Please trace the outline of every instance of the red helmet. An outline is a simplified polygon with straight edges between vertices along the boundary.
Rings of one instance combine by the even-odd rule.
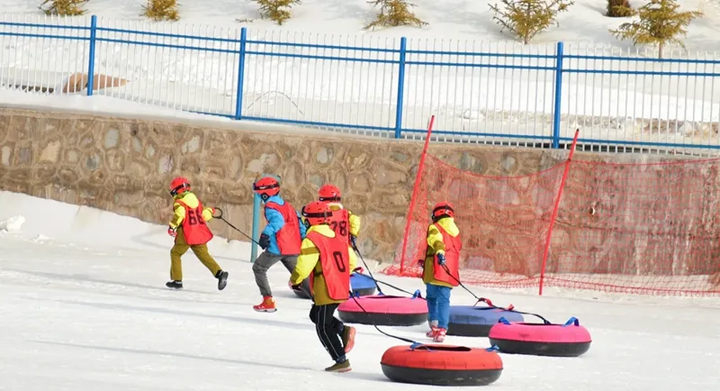
[[[280,188],[278,181],[272,177],[267,176],[259,179],[253,185],[253,189],[256,193],[260,195],[263,200],[266,200],[271,197],[279,194]]]
[[[171,181],[170,186],[170,194],[175,197],[178,193],[192,190],[188,179],[184,177],[176,177]]]
[[[341,193],[339,189],[335,186],[331,184],[326,184],[321,187],[318,192],[319,201],[328,202],[337,202],[341,201]]]
[[[433,207],[432,216],[433,221],[437,221],[441,218],[446,217],[454,217],[454,210],[452,206],[449,202],[439,202]]]
[[[313,201],[305,206],[302,210],[302,215],[310,225],[317,225],[327,223],[332,216],[332,211],[329,206],[325,203],[320,201]]]

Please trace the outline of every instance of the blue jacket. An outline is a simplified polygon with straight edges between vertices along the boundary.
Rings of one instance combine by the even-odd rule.
[[[269,208],[264,208],[264,212],[267,223],[266,227],[263,229],[262,233],[270,237],[270,244],[266,251],[277,255],[281,255],[278,245],[277,246],[276,234],[285,224],[282,214],[277,210]],[[305,238],[307,229],[301,219],[300,215],[296,210],[296,214],[298,218],[301,240]],[[267,199],[266,203],[269,202],[274,202],[280,205],[284,205],[286,203],[278,194]]]

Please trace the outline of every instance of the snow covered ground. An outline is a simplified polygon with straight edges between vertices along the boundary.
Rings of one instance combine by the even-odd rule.
[[[500,41],[512,39],[509,35],[500,32],[500,27],[491,20],[492,14],[488,6],[496,1],[479,2],[468,0],[416,0],[409,2],[416,5],[413,10],[417,16],[430,24],[422,28],[405,27],[368,31],[361,29],[373,19],[377,11],[367,0],[304,0],[292,9],[292,17],[279,27],[270,21],[260,19],[256,3],[250,0],[217,0],[210,4],[202,0],[179,0],[180,23],[213,26],[229,29],[244,27],[260,30],[273,29],[316,33],[355,34],[396,37]],[[592,42],[612,44],[617,47],[630,47],[630,43],[622,43],[608,33],[608,29],[617,27],[628,19],[605,17],[606,5],[605,1],[587,0],[575,0],[575,4],[558,16],[559,27],[552,28],[538,35],[534,42],[545,43],[560,41],[571,42]],[[720,44],[714,35],[718,27],[713,24],[720,15],[720,2],[716,0],[678,0],[681,10],[690,9],[702,10],[705,14],[704,19],[698,19],[690,26],[686,44],[690,51],[720,51]],[[86,5],[87,14],[132,21],[146,21],[141,12],[147,0],[90,0]],[[2,0],[2,13],[43,15],[37,8],[42,1],[25,1]],[[636,8],[646,2],[631,2]]]
[[[216,238],[211,243],[211,251],[230,274],[228,287],[219,293],[215,281],[190,252],[184,257],[185,291],[172,291],[163,286],[168,277],[170,239],[163,228],[106,212],[0,191],[0,353],[0,390],[16,391],[147,390],[235,390],[282,391],[337,389],[409,390],[430,388],[389,383],[380,370],[379,359],[386,348],[403,343],[387,337],[368,326],[360,325],[355,349],[349,354],[354,370],[346,374],[326,374],[322,370],[330,361],[317,340],[307,314],[310,302],[297,298],[287,288],[287,272],[279,266],[269,272],[279,306],[277,314],[256,314],[250,307],[260,299],[252,276],[248,244]],[[512,391],[569,389],[579,391],[673,391],[678,390],[715,391],[720,383],[720,302],[716,299],[639,297],[583,294],[574,296],[550,290],[548,296],[538,297],[532,292],[511,293],[474,287],[475,291],[491,298],[497,303],[514,304],[518,309],[540,313],[558,323],[574,315],[593,334],[593,345],[588,353],[578,358],[553,358],[501,355],[505,367],[501,379],[490,388]],[[383,328],[390,333],[423,341],[423,326],[403,328]],[[487,348],[486,338],[449,337],[446,343]],[[385,280],[409,290],[422,288],[417,280],[381,276]],[[473,304],[470,296],[456,288],[451,301],[455,304]]]
[[[239,39],[239,27],[248,27],[250,40],[294,42],[398,49],[400,36],[408,37],[408,49],[555,55],[555,41],[566,42],[565,54],[653,58],[653,49],[638,48],[612,37],[608,31],[629,19],[604,17],[604,1],[580,0],[557,18],[560,24],[537,36],[533,44],[527,46],[516,43],[493,22],[487,4],[461,0],[416,0],[415,12],[430,25],[421,29],[409,26],[368,32],[361,29],[376,12],[365,0],[307,0],[293,9],[293,17],[280,28],[259,18],[255,4],[249,1],[213,1],[188,0],[181,2],[179,23],[151,23],[139,16],[144,0],[94,0],[87,4],[88,14],[98,15],[102,27]],[[243,116],[310,122],[343,123],[364,127],[393,128],[395,124],[398,67],[394,64],[365,63],[262,55],[258,52],[345,57],[358,57],[391,60],[397,56],[392,53],[370,53],[353,50],[311,49],[249,43],[243,93]],[[581,128],[581,138],[720,145],[720,76],[667,76],[567,73],[563,77],[562,135],[570,138],[577,127]],[[424,129],[430,114],[436,114],[437,129],[465,132],[551,136],[552,126],[554,71],[544,70],[408,65],[406,76],[403,129]],[[236,54],[108,42],[98,42],[95,71],[130,80],[126,86],[99,91],[104,95],[168,108],[233,115],[236,106],[238,58]],[[60,86],[70,73],[87,71],[88,42],[41,38],[0,36],[0,84]],[[706,16],[691,23],[686,41],[688,53],[669,49],[666,56],[702,59],[710,63],[657,63],[644,61],[624,62],[616,60],[566,59],[565,69],[611,69],[627,71],[720,74],[720,42],[715,38],[720,30],[720,0],[680,0],[683,10],[701,9]],[[554,67],[553,58],[528,59],[416,54],[409,53],[407,61]],[[236,42],[209,42],[113,32],[99,32],[99,37],[237,51]],[[44,20],[33,2],[0,1],[4,14],[0,21],[54,24],[58,21]],[[5,31],[48,35],[51,30],[4,26]],[[70,24],[88,27],[88,17],[76,17]],[[65,36],[87,35],[87,31],[62,30]],[[462,141],[483,141],[470,136]]]

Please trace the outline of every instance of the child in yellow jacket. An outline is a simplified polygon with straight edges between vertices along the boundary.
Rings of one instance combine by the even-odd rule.
[[[218,280],[218,289],[223,290],[227,285],[228,272],[223,271],[208,251],[207,243],[212,239],[213,235],[206,223],[213,218],[214,208],[204,208],[199,199],[192,193],[189,181],[183,177],[178,177],[171,182],[170,192],[174,199],[173,209],[175,214],[169,223],[168,234],[176,239],[171,251],[171,281],[166,283],[166,287],[178,289],[183,288],[182,264],[181,257],[190,249]]]
[[[303,208],[302,215],[310,226],[301,245],[301,252],[295,269],[292,273],[289,282],[293,289],[300,289],[300,284],[310,275],[313,304],[309,316],[316,327],[316,332],[321,342],[336,364],[324,369],[329,372],[346,372],[351,370],[350,363],[346,356],[354,345],[355,328],[344,324],[333,315],[338,306],[349,299],[350,283],[350,274],[356,265],[356,254],[349,249],[347,239],[337,234],[328,224],[333,212],[326,203],[314,201]]]
[[[436,342],[444,342],[449,322],[450,300],[452,288],[459,285],[459,257],[462,246],[459,229],[454,221],[454,210],[450,204],[446,202],[435,204],[432,213],[433,223],[428,227],[426,256],[424,264],[423,281],[426,285],[426,296],[428,308],[429,322],[431,330],[426,334]]]

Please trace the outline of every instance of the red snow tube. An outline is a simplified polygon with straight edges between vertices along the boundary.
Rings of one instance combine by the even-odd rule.
[[[386,295],[376,295],[356,297],[352,297],[338,307],[338,315],[343,322],[375,325],[396,326],[410,326],[422,324],[427,321],[428,313],[426,300],[419,296],[419,291],[412,297],[405,297]]]
[[[450,386],[480,386],[490,384],[498,380],[503,369],[503,364],[501,358],[495,351],[461,346],[443,345],[422,345],[415,348],[404,346],[397,346],[389,348],[383,355],[381,361],[382,371],[390,380],[405,383]]]
[[[578,320],[573,317],[564,324],[522,323],[512,323],[502,318],[490,329],[489,336],[491,344],[497,346],[502,353],[510,353],[547,356],[577,357],[585,353],[589,350],[592,340],[588,330],[579,324]]]

